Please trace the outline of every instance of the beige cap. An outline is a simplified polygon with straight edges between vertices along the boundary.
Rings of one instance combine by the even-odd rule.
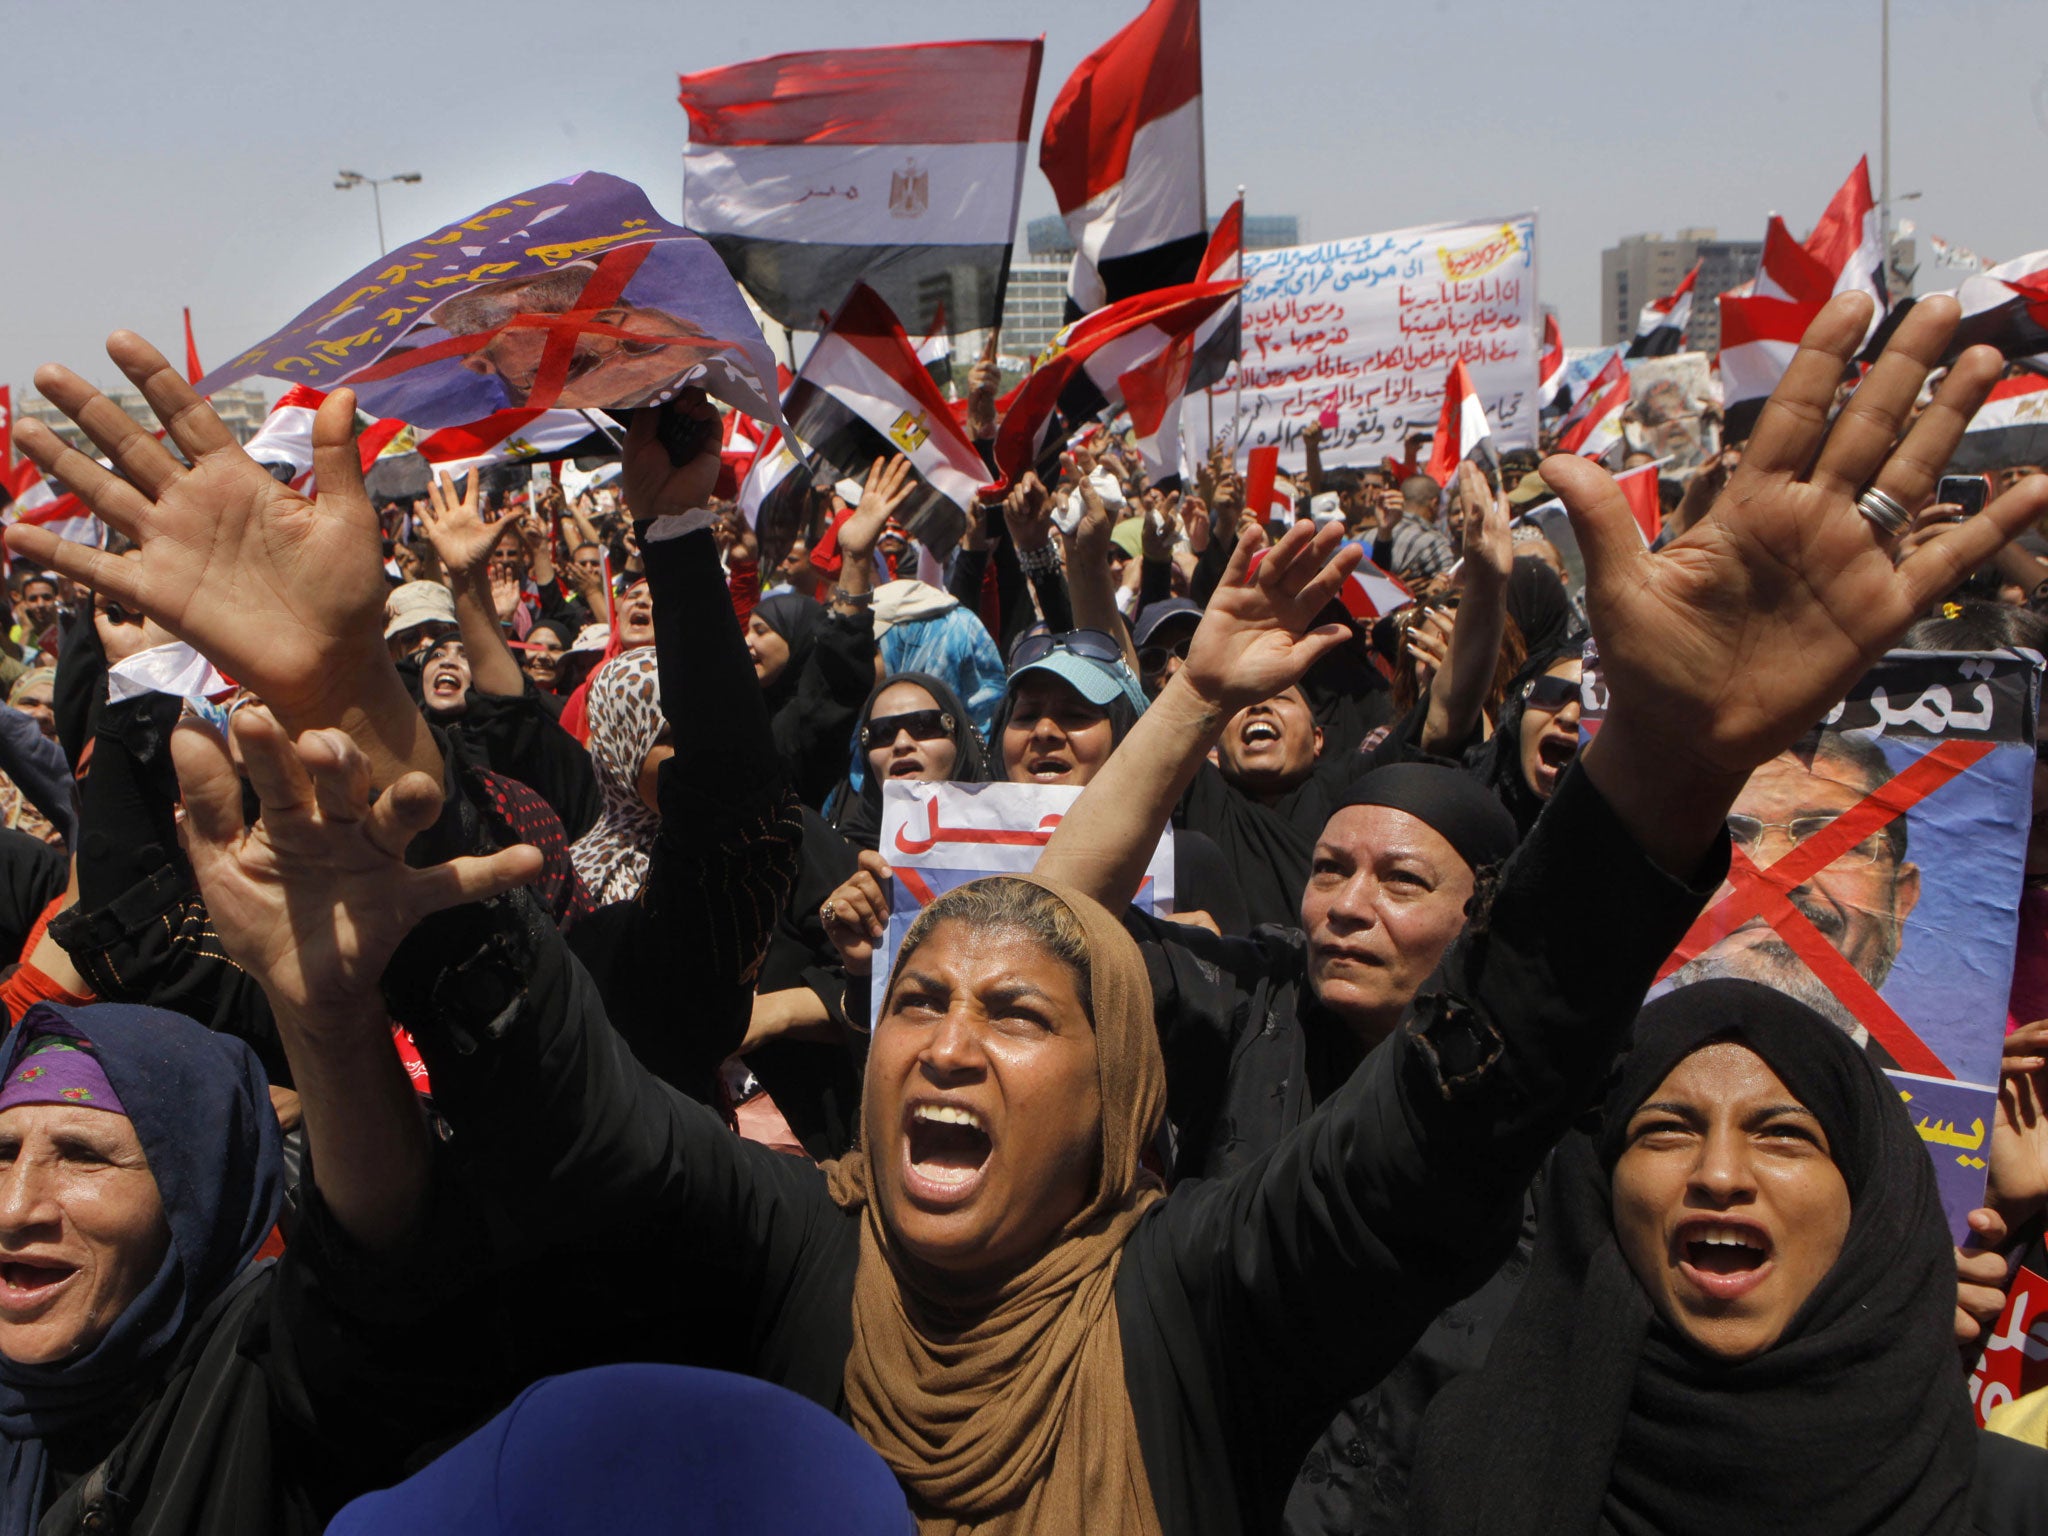
[[[385,607],[386,623],[384,634],[387,640],[423,624],[438,622],[454,625],[458,622],[452,595],[446,587],[437,582],[413,581],[396,586],[387,596]]]

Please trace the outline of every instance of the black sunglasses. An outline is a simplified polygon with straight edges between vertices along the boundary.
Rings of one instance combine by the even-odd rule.
[[[1045,633],[1026,635],[1017,642],[1012,652],[1010,671],[1014,673],[1045,658],[1057,650],[1064,650],[1097,662],[1112,663],[1123,661],[1123,652],[1115,639],[1106,633],[1088,629],[1077,629],[1060,633]]]
[[[1581,689],[1579,681],[1563,677],[1545,675],[1534,679],[1528,686],[1525,697],[1527,706],[1547,712],[1554,712],[1581,698]]]
[[[922,741],[950,739],[956,722],[950,712],[933,708],[874,718],[861,728],[861,748],[866,751],[893,742],[898,733],[907,731],[913,739]]]

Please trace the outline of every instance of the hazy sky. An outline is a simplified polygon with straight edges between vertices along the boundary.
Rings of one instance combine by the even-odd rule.
[[[0,0],[8,72],[0,110],[0,379],[24,385],[37,362],[55,359],[111,383],[100,341],[117,324],[138,328],[175,356],[181,306],[189,304],[209,364],[258,339],[377,253],[369,193],[334,191],[335,170],[423,172],[423,184],[385,190],[385,220],[394,243],[526,187],[586,167],[638,181],[665,215],[678,216],[683,119],[674,75],[778,51],[950,38],[1046,35],[1039,119],[1073,65],[1139,9],[1140,0],[857,0],[608,0],[312,6],[272,0]],[[1211,212],[1247,183],[1250,209],[1301,214],[1309,238],[1334,238],[1446,219],[1539,210],[1540,285],[1574,346],[1597,341],[1598,252],[1623,234],[1700,225],[1755,238],[1773,209],[1803,235],[1859,154],[1878,151],[1879,0],[1572,0],[1208,0],[1203,28]],[[1926,193],[1897,214],[1996,260],[2048,245],[2048,0],[1894,0],[1893,188]],[[1055,211],[1033,144],[1023,217]]]

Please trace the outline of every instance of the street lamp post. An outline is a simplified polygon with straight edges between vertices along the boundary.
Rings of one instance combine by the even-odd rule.
[[[418,183],[423,179],[420,172],[400,173],[381,178],[365,176],[352,170],[341,170],[334,185],[337,190],[348,190],[359,185],[369,185],[372,189],[381,255],[388,252],[382,223],[380,186],[389,183]]]

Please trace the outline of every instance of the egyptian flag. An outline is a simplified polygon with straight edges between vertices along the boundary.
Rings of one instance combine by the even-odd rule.
[[[1338,596],[1353,619],[1369,623],[1411,605],[1413,597],[1403,583],[1370,560],[1370,545],[1361,545],[1367,555],[1350,574]]]
[[[1539,402],[1541,411],[1552,409],[1564,384],[1567,366],[1560,326],[1554,311],[1545,306],[1543,313],[1543,334],[1539,365]]]
[[[1877,213],[1869,181],[1867,155],[1861,159],[1834,196],[1803,248],[1833,275],[1831,293],[1858,291],[1866,293],[1874,300],[1873,332],[1886,314],[1888,303],[1884,255],[1880,242]]]
[[[1662,514],[1659,471],[1663,465],[1660,461],[1620,473],[1614,477],[1616,485],[1622,492],[1647,546],[1653,543],[1661,532]]]
[[[1188,393],[1208,388],[1221,381],[1241,357],[1242,295],[1199,326],[1193,339],[1193,354],[1186,385]],[[1231,204],[1212,233],[1196,272],[1197,283],[1238,282],[1242,275],[1242,239],[1243,203],[1241,198]]]
[[[1446,378],[1444,401],[1433,440],[1431,458],[1423,471],[1442,488],[1450,487],[1459,464],[1470,458],[1488,468],[1498,462],[1491,439],[1491,428],[1463,360],[1454,361]]]
[[[1631,398],[1631,380],[1621,358],[1616,355],[1592,382],[1560,423],[1556,452],[1599,459],[1624,440],[1623,417]]]
[[[1206,246],[1199,0],[1152,0],[1136,19],[1081,63],[1051,106],[1041,139],[1040,162],[1077,248],[1069,280],[1069,320],[1141,293],[1192,282]]]
[[[13,463],[12,434],[13,427],[11,397],[11,386],[0,385],[0,476],[4,476],[11,468]]]
[[[17,522],[43,526],[68,541],[97,548],[104,547],[105,527],[75,494],[60,490],[30,461],[26,460],[12,470],[9,486],[11,503],[0,517],[0,526]]]
[[[378,462],[416,452],[432,468],[457,476],[496,464],[551,459],[617,451],[616,426],[601,413],[559,409],[543,411],[526,409],[503,411],[473,423],[422,434],[398,419],[359,417],[358,450],[365,474]],[[326,394],[301,385],[290,388],[274,405],[257,432],[243,448],[250,457],[296,489],[307,492],[312,483],[314,418]]]
[[[1221,282],[1178,286],[1140,294],[1089,314],[1061,330],[1017,389],[999,427],[993,451],[999,478],[982,493],[990,500],[1006,494],[1012,482],[1061,449],[1073,433],[1127,404],[1126,377],[1151,378],[1149,367],[1180,343],[1190,343],[1202,324],[1237,299],[1241,283]],[[1162,391],[1172,388],[1171,367],[1156,387]],[[1177,455],[1164,461],[1177,466]]]
[[[1739,442],[1747,438],[1765,402],[1788,366],[1805,331],[1835,291],[1837,274],[1792,236],[1780,217],[1769,218],[1757,275],[1749,285],[1719,295],[1721,322],[1720,351],[1717,358],[1724,398],[1724,434],[1729,441]]]
[[[1691,314],[1694,285],[1702,265],[1697,261],[1673,293],[1647,303],[1640,312],[1634,336],[1626,355],[1632,358],[1668,356],[1682,350]]]
[[[186,307],[183,311],[185,338],[187,377],[189,383],[196,384],[204,377],[204,370],[200,362],[194,334],[190,309]]]
[[[985,465],[923,365],[898,319],[875,291],[859,283],[819,339],[785,397],[783,407],[790,435],[810,450],[816,480],[827,484],[842,478],[864,481],[875,459],[904,455],[924,484],[897,515],[912,536],[935,549],[946,550],[958,538],[988,476]]]
[[[1295,487],[1290,479],[1278,473],[1279,448],[1276,444],[1252,448],[1247,456],[1247,468],[1244,483],[1245,507],[1267,523],[1292,521],[1295,515]]]
[[[865,281],[903,321],[924,335],[942,309],[959,332],[995,326],[1009,267],[1043,40],[942,43],[787,54],[680,77],[679,99],[689,118],[682,222],[708,239],[760,308],[788,329],[811,330],[841,306],[856,281]]]
[[[1984,343],[1996,346],[2011,360],[2033,360],[2048,368],[2048,250],[2026,255],[1965,278],[1955,294],[1964,311],[1948,355],[1949,362],[1969,345]]]
[[[1948,472],[1958,474],[1986,472],[2022,464],[2048,464],[2048,378],[2018,374],[1996,384],[1966,430],[1949,461]]]
[[[1241,355],[1241,294],[1198,326],[1191,336],[1165,350],[1157,358],[1123,375],[1120,381],[1150,485],[1173,490],[1180,486],[1183,459],[1180,426],[1184,398],[1221,380]],[[1198,283],[1239,281],[1241,269],[1242,200],[1233,203],[1213,233],[1201,264]]]

